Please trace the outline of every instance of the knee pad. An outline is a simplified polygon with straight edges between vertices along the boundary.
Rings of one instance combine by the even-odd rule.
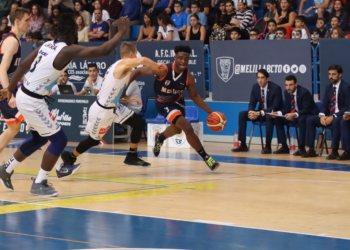
[[[37,150],[47,143],[48,139],[39,135],[37,131],[31,131],[32,133],[32,137],[29,138],[24,141],[20,147],[20,150],[24,155],[29,156]]]
[[[93,139],[90,135],[89,137],[79,143],[80,144],[76,147],[76,151],[80,154],[84,153],[85,152],[92,147],[99,145],[100,140],[97,140]]]
[[[49,147],[48,146],[48,151],[54,155],[59,156],[60,156],[66,145],[68,140],[63,130],[62,129],[55,134],[48,137],[47,138],[51,143]]]

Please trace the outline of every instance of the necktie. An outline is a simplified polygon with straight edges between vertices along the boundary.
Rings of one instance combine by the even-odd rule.
[[[296,112],[295,103],[294,95],[292,93],[291,95],[291,104],[290,102],[291,109],[290,113],[292,113]]]
[[[264,110],[265,109],[264,105],[265,107],[264,103],[265,105],[265,96],[264,89],[261,89],[261,93],[262,105],[262,109],[260,110]]]
[[[336,103],[336,87],[333,87],[333,92],[332,96],[330,100],[330,113],[333,114],[335,113]]]

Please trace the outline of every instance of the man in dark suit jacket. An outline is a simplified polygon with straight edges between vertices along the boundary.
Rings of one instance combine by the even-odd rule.
[[[278,115],[284,115],[287,117],[280,117],[272,116],[273,118],[276,117],[275,122],[277,133],[278,142],[282,144],[282,147],[272,153],[279,154],[289,153],[289,149],[287,145],[285,132],[284,130],[284,126],[289,124],[298,125],[300,130],[299,143],[299,150],[292,155],[299,156],[306,153],[305,147],[306,127],[306,119],[311,115],[317,115],[319,111],[315,103],[311,94],[308,90],[303,87],[298,85],[296,77],[293,75],[288,75],[285,80],[285,85],[286,89],[284,93],[285,99],[285,104],[282,110],[275,112],[277,116]]]
[[[347,114],[343,113],[343,118],[340,123],[340,127],[342,140],[342,147],[344,151],[343,154],[338,157],[337,160],[350,160],[350,114],[348,114],[348,112],[350,112],[350,105],[347,110],[347,113]]]
[[[280,110],[282,105],[282,91],[281,87],[274,83],[269,80],[269,73],[264,69],[260,69],[257,73],[257,83],[253,85],[250,98],[249,107],[249,111],[241,111],[239,114],[239,135],[238,139],[241,143],[240,147],[230,150],[233,152],[245,152],[249,150],[246,143],[246,133],[247,121],[261,120],[262,121],[270,121],[271,119],[270,115],[265,114],[270,113],[274,110]],[[264,154],[271,153],[271,143],[273,131],[273,122],[267,122],[266,131],[266,145],[262,152]],[[256,112],[256,104],[259,103],[258,109]]]
[[[341,136],[340,129],[340,123],[342,119],[343,113],[347,110],[349,106],[350,94],[350,85],[346,82],[341,79],[343,71],[341,65],[331,65],[328,70],[329,79],[331,84],[327,85],[325,91],[323,101],[323,105],[320,112],[318,116],[312,116],[308,118],[306,122],[307,126],[306,137],[306,146],[310,147],[308,152],[301,157],[313,157],[317,156],[314,148],[314,144],[316,129],[316,127],[328,126],[331,125],[332,127],[332,152],[326,159],[330,160],[335,159],[339,156],[338,152],[339,144]]]

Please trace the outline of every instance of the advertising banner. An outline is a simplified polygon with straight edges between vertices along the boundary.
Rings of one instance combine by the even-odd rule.
[[[210,42],[211,54],[211,67],[213,100],[218,101],[249,101],[252,86],[256,81],[256,74],[258,70],[262,68],[267,70],[271,76],[269,80],[281,86],[284,91],[285,87],[284,82],[286,76],[291,75],[295,75],[300,85],[312,91],[312,80],[311,75],[312,71],[311,62],[311,52],[310,41],[306,39],[295,39],[291,40],[283,40],[235,41],[218,41]]]
[[[350,48],[350,39],[320,39],[320,45],[319,49],[320,59],[320,87],[321,101],[323,97],[326,85],[330,83],[328,76],[328,68],[333,64],[337,64],[342,66],[343,72],[342,79],[350,84],[350,73],[348,69]]]

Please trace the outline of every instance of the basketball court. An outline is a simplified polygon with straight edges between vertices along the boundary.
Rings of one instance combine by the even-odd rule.
[[[14,192],[10,192],[1,186],[0,191],[0,250],[24,249],[192,249],[209,250],[218,249],[277,249],[350,249],[350,198],[349,194],[350,184],[349,162],[327,161],[322,157],[307,159],[285,155],[281,156],[260,154],[260,146],[254,146],[250,152],[234,154],[230,151],[232,144],[224,143],[204,143],[206,151],[222,164],[216,171],[212,173],[194,150],[163,148],[158,158],[153,157],[152,148],[141,142],[139,149],[140,155],[152,164],[149,168],[123,165],[123,161],[128,148],[128,143],[98,146],[77,159],[83,164],[78,173],[65,179],[58,179],[53,172],[49,180],[60,194],[57,198],[47,198],[32,196],[29,192],[31,182],[30,178],[37,175],[43,151],[38,151],[16,169],[13,178]],[[14,152],[20,141],[15,141],[0,155],[0,161],[6,161]],[[73,149],[76,144],[71,143],[69,149]]]

